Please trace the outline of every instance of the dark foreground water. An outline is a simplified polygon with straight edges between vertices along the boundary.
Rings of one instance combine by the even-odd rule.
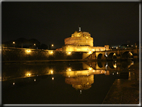
[[[2,103],[5,104],[102,104],[103,101],[107,93],[115,80],[116,79],[138,79],[136,78],[134,70],[139,68],[137,67],[136,69],[135,64],[139,65],[137,64],[139,63],[132,61],[125,61],[123,62],[61,62],[39,63],[3,63],[2,68]]]

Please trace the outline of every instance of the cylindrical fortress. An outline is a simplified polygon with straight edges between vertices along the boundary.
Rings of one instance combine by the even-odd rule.
[[[68,38],[67,37],[64,41],[66,46],[67,45],[72,45],[85,46],[93,46],[93,39],[89,33],[87,32],[86,32],[78,31],[80,32],[76,31],[72,34],[72,36]]]

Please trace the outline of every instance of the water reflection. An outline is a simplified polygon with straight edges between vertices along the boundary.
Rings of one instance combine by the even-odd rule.
[[[50,69],[47,74],[49,75],[53,75],[54,73],[53,69]]]
[[[25,75],[25,77],[30,77],[31,76],[31,72],[27,72]]]
[[[72,77],[66,78],[65,77],[65,82],[68,84],[73,85],[71,86],[78,90],[85,90],[90,88],[92,86],[90,85],[94,83],[94,75],[90,75],[88,76]]]
[[[32,64],[20,64],[22,65],[14,64],[3,64],[2,71],[3,69],[2,77],[2,81],[16,81],[16,79],[21,78],[31,78],[33,77],[32,81],[37,82],[37,77],[40,76],[52,75],[51,80],[54,81],[55,81],[55,76],[53,75],[62,75],[65,79],[65,83],[68,84],[73,85],[71,86],[77,90],[80,90],[80,93],[82,93],[82,90],[90,89],[92,85],[94,82],[95,75],[110,75],[117,76],[117,78],[131,80],[137,78],[135,72],[132,72],[135,70],[130,68],[135,65],[134,61],[130,61],[132,60],[125,62],[115,62],[117,61],[109,62],[74,62],[50,63]],[[15,82],[12,82],[13,85],[15,85]],[[14,68],[14,70],[10,71],[10,70]],[[56,78],[58,78],[57,76]]]

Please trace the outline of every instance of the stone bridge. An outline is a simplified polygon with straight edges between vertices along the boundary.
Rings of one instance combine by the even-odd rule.
[[[109,60],[124,59],[138,59],[139,57],[139,49],[137,48],[133,49],[117,49],[102,51],[95,51],[84,59],[91,59],[94,60],[92,59],[103,60]]]

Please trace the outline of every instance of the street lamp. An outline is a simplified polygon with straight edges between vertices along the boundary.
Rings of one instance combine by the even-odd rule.
[[[54,47],[54,44],[51,44],[52,47]]]
[[[15,41],[13,41],[13,45],[15,48]]]

